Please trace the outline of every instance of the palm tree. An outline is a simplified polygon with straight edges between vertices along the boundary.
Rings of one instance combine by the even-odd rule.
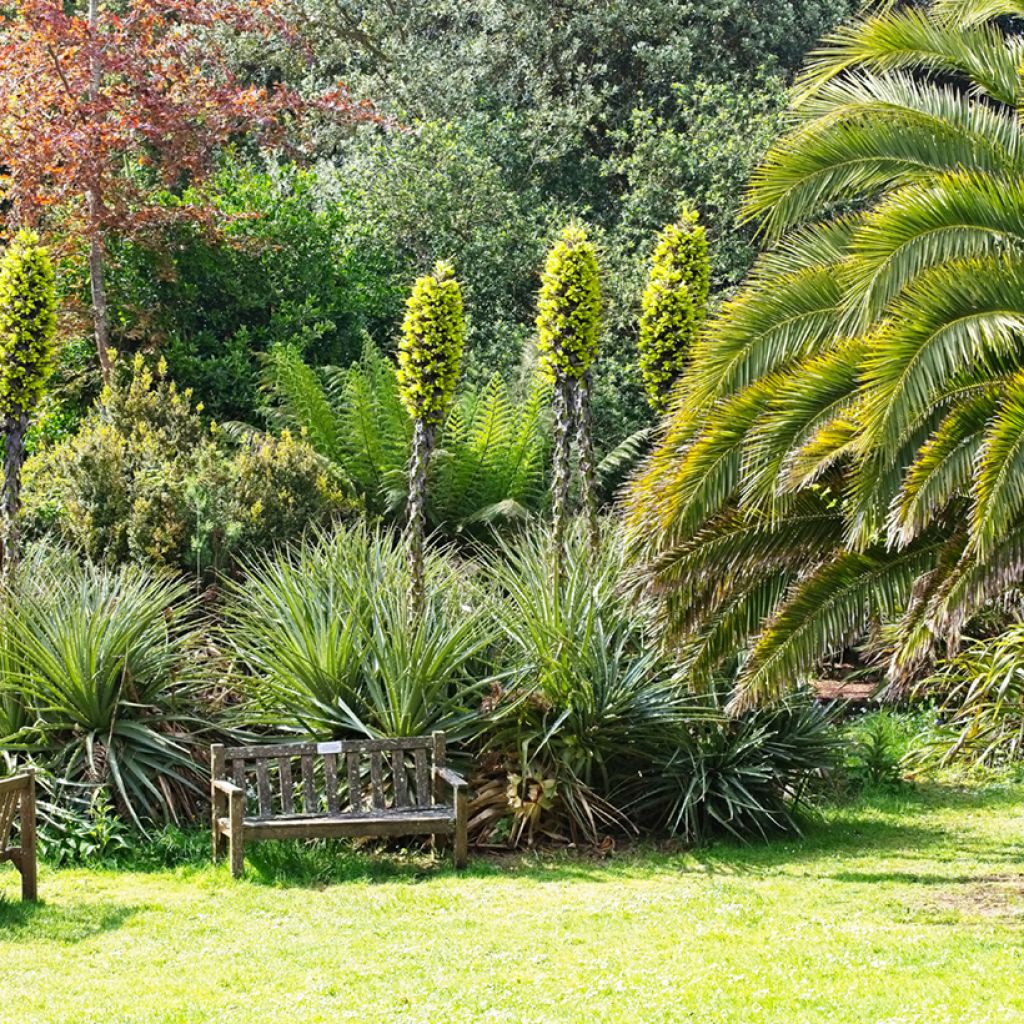
[[[643,582],[660,595],[664,623],[698,682],[740,650],[736,704],[774,696],[811,673],[822,658],[872,633],[890,655],[891,680],[904,681],[941,642],[954,642],[968,617],[1020,580],[1024,559],[1024,215],[1024,78],[1019,74],[1021,39],[1007,16],[1024,14],[1024,5],[997,0],[936,0],[926,8],[892,9],[863,18],[833,35],[813,57],[791,103],[792,124],[755,174],[746,209],[770,243],[740,294],[707,326],[654,452],[633,487],[627,516]]]

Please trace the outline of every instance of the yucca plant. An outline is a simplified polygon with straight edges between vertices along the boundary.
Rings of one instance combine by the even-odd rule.
[[[17,234],[0,261],[0,419],[4,440],[4,483],[0,513],[2,531],[0,557],[4,564],[14,561],[18,555],[17,517],[20,506],[20,488],[25,439],[31,415],[42,397],[53,356],[53,343],[56,330],[56,306],[54,273],[48,251],[33,232],[23,231]]]
[[[13,723],[21,728],[5,739],[5,746],[38,765],[53,786],[55,803],[86,788],[107,788],[119,813],[143,829],[148,821],[177,820],[190,814],[204,793],[196,749],[200,737],[211,728],[200,712],[203,681],[197,658],[196,601],[181,580],[136,567],[106,570],[58,555],[35,558],[10,582],[1,626],[5,691],[17,693]]]
[[[684,726],[695,714],[693,703],[645,632],[643,620],[624,598],[620,588],[621,548],[613,534],[604,540],[599,561],[593,561],[586,530],[577,524],[567,535],[562,577],[552,586],[550,569],[554,539],[551,531],[533,528],[486,555],[487,577],[496,589],[495,613],[504,641],[491,724],[484,743],[490,751],[500,753],[520,785],[528,789],[534,780],[551,780],[545,793],[554,819],[547,831],[564,823],[572,835],[595,842],[603,832],[635,829],[618,802],[625,784],[660,754],[667,757],[686,736]],[[521,814],[535,809],[514,791],[509,797]]]
[[[629,520],[641,581],[663,597],[664,626],[696,679],[706,681],[740,650],[737,707],[776,696],[812,674],[819,660],[871,634],[890,655],[890,680],[901,688],[942,641],[954,640],[966,619],[1017,581],[1024,561],[1024,232],[1024,144],[1018,8],[989,0],[937,0],[926,6],[888,6],[838,31],[813,58],[794,95],[790,128],[755,174],[746,209],[771,244],[742,291],[704,331],[656,449],[632,488]]]
[[[446,550],[427,554],[423,614],[411,617],[407,564],[401,547],[388,532],[359,526],[321,535],[288,552],[260,557],[249,564],[246,578],[231,585],[225,612],[228,639],[240,658],[242,688],[250,699],[254,723],[289,728],[310,737],[423,735],[441,728],[456,742],[473,734],[483,683],[483,657],[491,638],[484,599]]]
[[[496,375],[482,389],[462,385],[440,430],[428,473],[426,515],[428,528],[442,536],[487,536],[492,530],[537,515],[546,500],[547,466],[551,437],[548,384],[539,379],[522,395]],[[395,365],[368,342],[360,361],[347,369],[325,368],[318,371],[306,365],[296,350],[279,346],[268,355],[263,376],[272,426],[300,432],[318,453],[338,467],[371,513],[399,523],[405,517],[408,493],[407,469],[412,449],[413,424],[400,399]]]
[[[688,742],[679,744],[666,756],[662,753],[648,771],[627,786],[633,801],[624,801],[627,811],[659,833],[666,832],[693,844],[703,844],[715,836],[726,835],[740,839],[766,839],[776,832],[799,831],[799,813],[809,783],[836,767],[842,744],[830,714],[806,696],[791,696],[769,707],[752,709],[734,717],[725,713],[726,691],[713,691],[695,702],[688,729]]]

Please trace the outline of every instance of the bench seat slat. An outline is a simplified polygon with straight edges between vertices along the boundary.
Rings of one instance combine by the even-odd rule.
[[[246,839],[323,838],[358,836],[374,837],[396,835],[450,834],[455,828],[455,809],[449,808],[430,808],[426,812],[348,814],[333,817],[316,815],[310,816],[297,815],[287,818],[264,819],[258,818],[244,818],[243,826]],[[220,827],[227,829],[229,824],[224,820]]]

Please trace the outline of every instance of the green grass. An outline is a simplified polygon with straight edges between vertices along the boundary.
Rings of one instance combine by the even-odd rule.
[[[568,857],[478,862],[461,877],[421,856],[369,856],[351,852],[257,847],[245,882],[233,883],[225,871],[199,865],[154,871],[42,870],[43,905],[32,908],[15,903],[16,880],[9,868],[0,877],[0,1021],[39,1024],[338,1022],[620,1022],[960,1024],[1024,1021],[1024,785],[964,788],[929,786],[868,797],[849,807],[830,810],[801,840],[749,847],[722,845],[696,853],[650,848],[603,861]]]

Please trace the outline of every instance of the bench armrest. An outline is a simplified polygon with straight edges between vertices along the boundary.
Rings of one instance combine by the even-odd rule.
[[[468,784],[464,778],[452,770],[446,767],[434,767],[434,777],[439,779],[456,791],[467,788]]]
[[[239,798],[244,797],[244,791],[234,783],[225,779],[213,779],[211,784],[213,791],[218,791],[231,798]]]
[[[0,778],[0,794],[7,792],[14,791],[28,790],[32,787],[34,776],[32,772],[28,772],[8,777]]]

